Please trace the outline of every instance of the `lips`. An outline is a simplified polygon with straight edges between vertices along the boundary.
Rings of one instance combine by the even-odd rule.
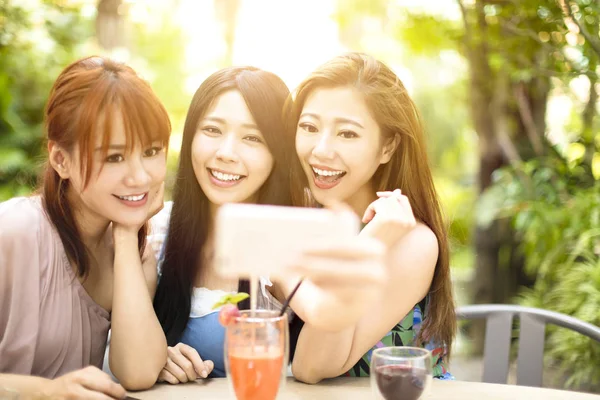
[[[311,170],[312,168],[314,182],[317,187],[321,189],[330,189],[336,186],[346,174],[346,172],[342,170],[339,170],[319,165],[311,165]]]
[[[211,183],[216,186],[222,188],[228,188],[236,185],[242,181],[246,176],[241,174],[237,174],[230,172],[209,168],[207,169]]]
[[[140,207],[146,204],[148,197],[148,192],[144,192],[146,193],[127,195],[112,195],[116,198],[123,204],[130,207]]]

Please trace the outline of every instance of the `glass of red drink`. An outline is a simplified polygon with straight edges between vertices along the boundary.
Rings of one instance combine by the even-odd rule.
[[[388,400],[417,400],[423,398],[432,380],[432,360],[430,351],[424,348],[408,347],[382,347],[373,351],[371,361],[371,385],[374,398]]]
[[[225,366],[228,379],[238,400],[274,400],[285,382],[288,360],[288,324],[286,315],[279,316],[279,312],[267,310],[257,310],[253,312],[249,310],[242,310],[240,316],[233,319],[232,323],[227,325],[225,337]]]

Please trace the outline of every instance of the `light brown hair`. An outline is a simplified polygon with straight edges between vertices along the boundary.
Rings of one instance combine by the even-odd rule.
[[[394,154],[389,162],[380,166],[371,179],[377,191],[390,191],[400,188],[410,201],[416,219],[427,225],[434,233],[438,239],[439,254],[427,301],[426,317],[419,333],[419,342],[432,340],[445,346],[449,356],[456,330],[455,307],[450,274],[447,230],[434,184],[426,150],[424,130],[418,110],[401,81],[393,71],[383,63],[368,55],[357,53],[349,53],[333,59],[321,66],[299,85],[296,91],[294,100],[288,104],[289,119],[288,139],[293,141],[299,118],[307,98],[315,90],[320,88],[349,87],[356,88],[362,94],[369,109],[380,128],[384,139],[393,138],[395,134],[400,134],[400,142]],[[295,205],[307,205],[308,181],[299,163],[293,163],[292,168],[292,194]]]
[[[171,128],[167,112],[146,81],[140,78],[133,69],[123,64],[102,57],[92,56],[75,61],[63,70],[52,87],[45,111],[45,128],[48,141],[52,141],[66,151],[72,153],[78,146],[84,189],[90,183],[97,136],[102,135],[102,157],[106,157],[109,149],[114,116],[122,117],[126,138],[126,151],[130,152],[136,144],[145,144],[160,140],[167,146]],[[89,271],[89,254],[81,238],[73,213],[76,204],[70,204],[67,195],[69,180],[63,180],[48,161],[44,172],[41,190],[44,209],[58,232],[68,257],[76,265],[79,276],[86,276]],[[138,234],[140,255],[144,252],[147,225],[144,225]]]

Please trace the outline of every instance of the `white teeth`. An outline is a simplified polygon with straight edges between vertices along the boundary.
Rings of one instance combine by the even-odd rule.
[[[323,170],[313,167],[312,167],[314,172],[318,175],[323,176],[335,176],[340,175],[344,173],[344,171],[337,171]]]
[[[222,172],[216,171],[211,169],[210,171],[213,176],[222,181],[235,181],[240,179],[242,175],[237,175],[221,173]]]
[[[142,195],[134,196],[118,196],[120,199],[130,201],[138,201],[142,200],[145,196],[145,194],[140,194]]]

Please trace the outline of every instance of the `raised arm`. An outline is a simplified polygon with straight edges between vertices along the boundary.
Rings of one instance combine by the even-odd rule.
[[[294,375],[300,380],[314,384],[324,378],[339,376],[349,370],[356,362],[397,324],[429,291],[438,256],[438,242],[434,233],[425,225],[416,223],[408,199],[398,191],[393,193],[386,192],[366,210],[363,221],[367,223],[359,238],[365,241],[375,239],[384,245],[384,257],[376,257],[376,253],[360,252],[360,246],[353,244],[354,252],[341,245],[337,248],[319,252],[304,260],[298,271],[305,276],[317,276],[317,281],[298,294],[294,309],[306,322],[299,336],[292,368]],[[384,280],[368,280],[369,274],[373,274],[381,268]],[[319,277],[319,270],[331,272]]]
[[[380,294],[371,301],[365,298],[367,311],[362,313],[358,308],[356,315],[360,315],[357,322],[344,328],[333,331],[311,323],[311,319],[317,320],[319,325],[323,322],[314,316],[306,315],[305,324],[300,333],[292,366],[293,373],[296,378],[307,383],[316,383],[325,378],[336,377],[348,371],[368,350],[397,324],[420,301],[427,295],[433,276],[438,252],[436,236],[426,226],[420,225],[406,236],[387,255],[385,263],[388,269],[388,278],[381,288]],[[322,296],[322,300],[313,300],[323,302],[322,309],[328,309],[332,304]],[[356,303],[361,299],[354,299]]]
[[[167,342],[162,328],[154,311],[152,302],[157,282],[156,260],[152,251],[147,247],[143,261],[140,257],[138,247],[138,227],[130,227],[113,225],[113,235],[115,252],[114,263],[113,305],[111,327],[111,342],[109,352],[109,362],[111,371],[124,387],[131,390],[147,389],[155,383],[167,360]],[[153,209],[149,214],[154,215],[162,206],[162,193],[159,192],[154,201]]]

